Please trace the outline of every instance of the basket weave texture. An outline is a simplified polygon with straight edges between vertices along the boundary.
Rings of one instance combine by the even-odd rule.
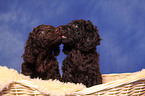
[[[96,95],[94,96],[145,96],[145,70],[140,71],[142,72],[129,73],[115,74],[107,74],[103,75],[103,82],[104,84],[93,86],[89,88],[83,89],[82,91],[76,92],[76,95],[81,95],[92,96]]]
[[[30,87],[26,85],[20,84],[22,83],[14,82],[9,85],[8,89],[6,88],[2,91],[1,95],[4,96],[43,96],[45,95],[41,93],[41,92],[34,88]]]
[[[105,96],[145,96],[145,70],[140,71],[142,72],[129,73],[115,74],[104,74],[103,77],[103,84],[98,85],[87,88],[84,88],[83,90],[76,92],[72,93],[71,96]],[[34,83],[28,82],[25,80],[23,81],[13,82],[8,86],[10,87],[6,88],[1,92],[0,91],[0,96],[2,95],[3,96],[51,96],[48,94],[46,95],[46,94],[39,91]],[[66,96],[71,95],[69,94],[65,94]]]

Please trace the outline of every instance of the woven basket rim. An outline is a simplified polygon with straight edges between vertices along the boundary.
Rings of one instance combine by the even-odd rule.
[[[112,81],[107,83],[102,84],[93,86],[82,90],[78,92],[75,92],[73,93],[78,95],[79,94],[83,95],[81,94],[85,95],[95,93],[103,90],[108,89],[114,88],[124,84],[128,84],[139,81],[140,80],[145,80],[145,70],[140,71],[142,72],[127,73],[122,73],[121,75],[126,75],[124,74],[129,75],[131,76],[129,76],[124,78],[124,79]],[[120,74],[109,74],[111,76],[112,75],[113,76],[118,75]],[[107,74],[104,74],[104,76],[107,75]]]
[[[86,95],[96,93],[101,91],[104,90],[115,88],[122,85],[128,84],[140,81],[141,80],[143,80],[145,83],[145,70],[143,70],[139,72],[129,73],[117,73],[107,74],[103,74],[102,77],[108,76],[112,77],[123,76],[125,77],[122,79],[116,80],[106,83],[98,85],[93,86],[88,88],[85,88],[80,91],[74,92],[70,94],[75,95]],[[33,82],[28,80],[22,79],[21,80],[15,81],[9,84],[15,84],[13,83],[20,84],[26,86],[35,91],[35,90],[39,92],[40,92],[40,94],[46,94],[45,92],[41,92],[38,88],[39,86]],[[18,89],[14,89],[14,91],[17,90],[22,90],[20,89],[16,88]],[[2,92],[4,91],[0,92],[0,95],[4,94]],[[144,87],[145,89],[145,84],[142,84]],[[35,94],[35,92],[31,93],[29,94]],[[36,94],[39,94],[39,93],[36,92]],[[115,90],[117,89],[113,89]],[[69,93],[68,95],[70,95]]]

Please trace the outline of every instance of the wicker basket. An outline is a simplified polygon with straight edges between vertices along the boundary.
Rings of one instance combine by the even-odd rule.
[[[140,72],[130,73],[114,74],[107,74],[103,75],[103,82],[104,84],[93,86],[89,88],[87,88],[81,91],[74,93],[76,95],[95,96],[93,95],[98,96],[145,96],[145,70],[144,70]]]
[[[145,96],[145,71],[141,72],[131,73],[113,74],[104,74],[103,77],[103,84],[90,87],[91,88],[86,88],[80,91],[72,93],[71,96],[105,96]],[[14,82],[10,84],[8,88],[5,88],[0,94],[0,96],[2,95],[3,96],[50,96],[40,92],[37,88],[38,86],[34,84],[35,83],[28,81],[24,80],[22,81]],[[66,95],[68,96],[67,93]]]
[[[6,88],[2,91],[0,96],[2,95],[3,96],[44,96],[44,94],[42,94],[38,89],[37,91],[37,87],[33,87],[37,85],[33,84],[30,82],[29,83],[25,80],[26,81],[22,80],[22,81],[18,82],[14,82],[10,84],[8,88]],[[22,82],[23,81],[23,84]]]

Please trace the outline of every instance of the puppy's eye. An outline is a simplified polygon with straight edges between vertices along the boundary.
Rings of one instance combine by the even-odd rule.
[[[73,24],[71,27],[75,28],[73,29],[78,29],[80,26],[77,24]]]
[[[40,31],[39,34],[42,35],[44,34],[44,31]]]
[[[74,26],[77,28],[79,28],[79,26],[77,25]]]

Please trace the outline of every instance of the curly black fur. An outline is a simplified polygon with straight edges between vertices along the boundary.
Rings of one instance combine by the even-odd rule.
[[[67,56],[63,62],[62,70],[63,72],[62,81],[67,82],[82,83],[89,87],[90,86],[97,84],[101,84],[102,83],[102,79],[100,70],[98,62],[99,60],[99,55],[96,51],[96,46],[100,44],[101,39],[98,33],[98,31],[97,27],[92,24],[89,20],[87,21],[80,19],[82,20],[75,20],[68,24],[67,25],[59,26],[59,30],[61,31],[62,35],[62,43],[64,44],[63,49],[63,51]]]
[[[25,75],[30,76],[32,78],[36,78],[38,77],[44,79],[60,79],[60,76],[58,63],[55,57],[56,56],[58,56],[60,52],[59,46],[61,43],[61,38],[60,34],[53,26],[47,25],[41,25],[39,26],[34,28],[32,32],[29,33],[29,36],[27,42],[26,41],[25,51],[22,57],[23,57],[24,62],[22,64],[21,73]]]

